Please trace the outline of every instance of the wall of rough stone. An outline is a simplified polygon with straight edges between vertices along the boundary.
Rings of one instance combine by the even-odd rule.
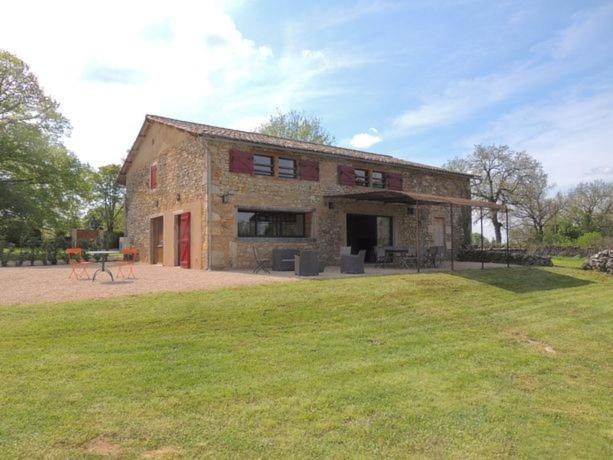
[[[137,152],[126,176],[126,235],[131,243],[138,248],[141,261],[151,262],[150,222],[152,218],[164,216],[164,235],[163,264],[167,266],[177,265],[177,239],[176,216],[183,212],[191,212],[190,237],[190,264],[192,268],[202,269],[206,263],[206,249],[203,230],[206,226],[205,200],[206,196],[205,152],[200,141],[194,136],[173,128],[157,124],[151,124],[137,146]],[[149,188],[150,167],[153,162],[157,163],[157,187],[154,191]]]
[[[346,246],[346,213],[353,213],[392,216],[393,220],[394,244],[416,247],[416,215],[409,213],[407,205],[334,199],[331,210],[324,196],[372,189],[338,184],[337,167],[341,164],[377,171],[403,173],[403,190],[463,197],[470,197],[468,178],[371,164],[357,161],[319,157],[320,177],[319,182],[229,172],[229,149],[235,148],[259,154],[278,156],[279,151],[258,147],[247,147],[229,142],[208,141],[211,154],[212,193],[211,232],[211,269],[244,268],[253,266],[252,246],[256,244],[261,255],[268,258],[273,248],[316,248],[329,263],[337,263],[341,245]],[[276,209],[280,211],[313,212],[310,238],[290,239],[238,238],[236,213],[240,208]],[[434,216],[444,217],[446,224],[446,245],[451,246],[451,226],[448,207],[430,206],[420,206],[420,215],[422,248],[426,247],[431,239],[431,221]],[[470,212],[456,207],[454,214],[454,237],[457,249],[470,234]],[[284,152],[281,156],[298,160],[302,158],[314,159],[314,155],[304,155]],[[221,195],[228,195],[227,203],[222,202]]]

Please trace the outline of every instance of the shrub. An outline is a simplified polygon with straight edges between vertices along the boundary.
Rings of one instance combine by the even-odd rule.
[[[595,247],[601,244],[603,238],[601,234],[597,232],[587,232],[579,237],[576,241],[577,245],[583,248]]]

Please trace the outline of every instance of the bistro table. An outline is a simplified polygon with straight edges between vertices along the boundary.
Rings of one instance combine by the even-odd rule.
[[[101,250],[87,251],[88,254],[93,255],[100,255],[101,268],[97,269],[94,273],[92,278],[92,282],[95,281],[96,275],[100,272],[104,272],[108,274],[114,283],[114,278],[112,272],[106,267],[106,263],[108,259],[109,254],[118,254],[121,252],[117,249],[113,250]]]
[[[417,259],[415,255],[410,254],[409,248],[404,248],[399,247],[395,248],[385,248],[386,255],[386,259],[389,255],[395,263],[398,259],[398,265],[402,268],[408,269],[412,263],[416,263]]]

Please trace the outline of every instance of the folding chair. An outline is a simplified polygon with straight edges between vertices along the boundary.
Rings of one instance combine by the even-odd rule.
[[[75,279],[79,280],[84,274],[89,281],[90,277],[87,268],[88,263],[83,258],[83,249],[75,247],[76,248],[68,248],[66,251],[68,262],[71,267],[71,272],[68,279],[71,279],[74,273]]]
[[[259,255],[255,246],[253,246],[253,252],[256,264],[255,268],[253,269],[253,273],[257,273],[261,270],[267,273],[271,273],[270,272],[269,266],[272,266],[271,261],[266,259],[262,259]]]
[[[133,247],[127,247],[121,250],[121,254],[123,255],[123,260],[117,261],[118,272],[117,276],[125,279],[128,277],[135,278],[133,270],[134,265],[137,254],[137,249]]]

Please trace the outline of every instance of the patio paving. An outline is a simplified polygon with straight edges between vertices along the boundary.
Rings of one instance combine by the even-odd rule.
[[[136,264],[134,269],[137,279],[117,280],[113,283],[106,274],[99,274],[95,281],[69,279],[70,269],[67,265],[23,267],[8,267],[0,268],[0,305],[30,304],[47,302],[92,299],[157,292],[171,292],[203,290],[250,285],[260,285],[283,282],[290,282],[308,279],[331,279],[345,277],[386,275],[416,273],[414,269],[379,268],[367,264],[364,275],[353,275],[341,274],[338,267],[326,267],[325,272],[316,277],[296,277],[293,272],[278,272],[253,274],[250,270],[230,271],[213,271],[193,270],[145,264]],[[475,268],[480,268],[480,264],[471,262],[455,262],[456,270]],[[487,268],[504,267],[504,264],[486,264]],[[445,270],[450,268],[444,265],[438,269],[426,269],[421,271]],[[89,270],[91,275],[99,265],[90,265]],[[109,263],[112,271],[116,274],[116,269]]]

